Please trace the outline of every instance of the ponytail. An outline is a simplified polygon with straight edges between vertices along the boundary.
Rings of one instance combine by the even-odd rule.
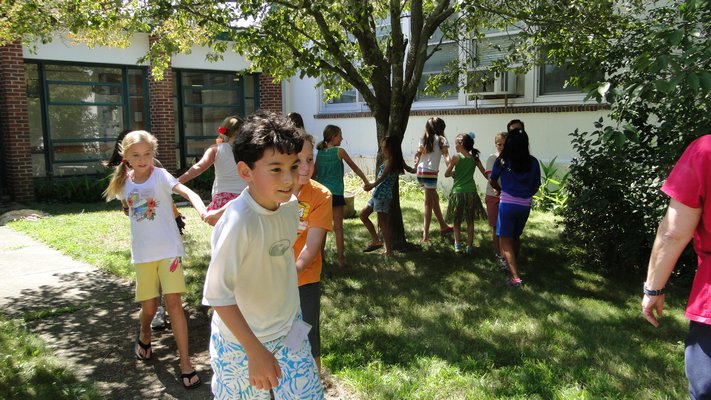
[[[325,149],[330,141],[335,137],[342,133],[341,128],[335,125],[328,124],[324,129],[323,134],[323,140],[317,144],[317,150],[321,150]]]
[[[124,159],[114,168],[114,172],[112,176],[109,185],[103,193],[104,198],[105,197],[107,202],[121,196],[124,187],[128,176],[128,170],[129,172],[128,164]]]

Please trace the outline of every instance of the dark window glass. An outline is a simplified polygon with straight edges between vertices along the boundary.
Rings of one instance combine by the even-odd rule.
[[[578,88],[571,85],[566,85],[566,81],[569,77],[570,73],[565,65],[560,67],[548,64],[540,66],[540,71],[539,94],[543,95],[571,93],[578,93],[582,91]]]

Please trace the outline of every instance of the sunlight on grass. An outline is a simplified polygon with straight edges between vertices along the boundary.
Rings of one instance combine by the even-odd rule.
[[[661,328],[655,329],[639,316],[641,276],[607,276],[578,263],[562,237],[558,218],[549,213],[533,212],[523,235],[519,269],[526,285],[522,290],[508,289],[493,257],[489,228],[484,220],[475,223],[475,255],[454,254],[451,238],[434,233],[432,243],[418,247],[422,226],[423,192],[410,182],[402,183],[402,206],[407,240],[414,244],[412,252],[398,253],[390,259],[376,253],[361,253],[370,238],[358,218],[345,220],[347,268],[336,267],[333,234],[328,235],[322,282],[322,358],[324,366],[351,390],[354,399],[569,399],[628,398],[662,399],[687,397],[682,343],[688,324],[682,313],[689,287],[681,283],[670,289]],[[46,210],[55,216],[40,221],[16,221],[10,225],[48,243],[66,253],[128,278],[132,276],[129,253],[128,220],[113,206],[66,205]],[[211,228],[200,221],[190,208],[180,208],[187,218],[185,270],[188,287],[186,302],[199,307],[204,275],[209,261]],[[348,183],[356,194],[355,209],[363,207],[368,198],[356,181]],[[442,208],[446,210],[446,199],[442,196]]]

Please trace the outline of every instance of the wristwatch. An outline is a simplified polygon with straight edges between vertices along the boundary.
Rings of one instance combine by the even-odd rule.
[[[662,288],[658,290],[652,290],[646,287],[646,285],[643,285],[643,292],[645,295],[652,296],[658,296],[664,294],[665,290],[665,288]]]

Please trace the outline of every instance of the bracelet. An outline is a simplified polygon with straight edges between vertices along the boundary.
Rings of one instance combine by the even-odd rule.
[[[659,296],[664,294],[665,290],[665,288],[662,288],[658,290],[652,290],[646,287],[646,285],[643,285],[643,292],[645,295],[652,296]]]

